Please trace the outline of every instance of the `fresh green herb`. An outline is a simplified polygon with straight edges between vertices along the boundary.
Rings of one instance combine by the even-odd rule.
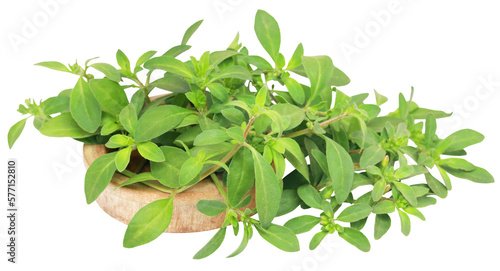
[[[421,108],[412,100],[413,88],[408,101],[402,93],[398,97],[399,108],[387,115],[380,115],[382,105],[389,99],[375,90],[373,103],[366,102],[368,94],[348,95],[339,89],[351,80],[326,56],[305,56],[303,45],[299,44],[288,62],[280,52],[281,42],[280,29],[275,19],[265,11],[258,10],[254,26],[256,35],[268,55],[263,56],[253,55],[239,43],[239,33],[226,50],[203,53],[200,57],[178,58],[192,46],[186,44],[203,22],[199,21],[187,29],[180,43],[158,56],[156,51],[147,51],[132,66],[128,57],[119,49],[116,54],[117,67],[103,62],[67,65],[57,62],[40,62],[38,66],[77,75],[76,86],[38,103],[28,99],[18,110],[24,117],[8,131],[8,143],[11,148],[22,132],[28,118],[33,117],[33,125],[44,135],[54,137],[70,137],[89,144],[104,144],[112,151],[95,160],[88,169],[85,178],[85,192],[87,203],[93,203],[108,185],[115,174],[125,174],[131,178],[118,187],[155,180],[159,182],[154,188],[172,192],[169,198],[154,201],[138,211],[128,226],[123,243],[124,247],[134,247],[148,243],[162,234],[171,223],[175,194],[211,176],[224,200],[200,200],[196,206],[203,215],[214,216],[225,212],[226,219],[221,229],[193,258],[198,259],[209,256],[221,246],[228,227],[233,227],[235,233],[244,232],[240,246],[228,257],[239,255],[248,244],[255,229],[261,237],[281,250],[292,252],[300,249],[297,234],[319,229],[308,245],[312,249],[317,248],[325,237],[335,233],[362,251],[370,251],[369,240],[361,231],[371,216],[375,216],[374,239],[380,239],[390,229],[392,219],[400,221],[402,234],[409,235],[411,228],[410,214],[425,221],[422,208],[436,203],[436,197],[445,198],[452,186],[452,176],[478,183],[492,183],[495,179],[486,170],[464,159],[465,149],[482,141],[485,136],[470,129],[460,130],[443,139],[436,135],[437,119],[451,115],[441,111]],[[133,152],[138,153],[152,170],[136,174],[127,170]],[[282,226],[273,223],[275,217],[290,213],[299,206],[312,212],[291,219]],[[248,195],[255,186],[256,209],[241,211],[253,197]],[[163,96],[151,102],[150,93],[155,88],[169,91]],[[163,73],[163,77],[151,82],[152,72]],[[219,182],[215,171],[225,172],[224,182]],[[286,160],[295,169],[285,176]],[[309,84],[300,84],[297,75],[308,78]],[[434,166],[438,169],[440,180],[430,171]]]

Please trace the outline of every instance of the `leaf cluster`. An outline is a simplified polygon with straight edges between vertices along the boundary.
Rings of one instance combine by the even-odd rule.
[[[15,124],[9,131],[8,138],[10,148],[22,132],[27,119],[34,116],[34,126],[44,135],[54,137],[70,137],[87,144],[104,144],[112,151],[92,162],[85,175],[85,193],[88,204],[96,200],[117,171],[131,178],[119,187],[140,183],[171,193],[170,198],[159,200],[147,205],[136,214],[128,226],[123,243],[124,247],[135,247],[152,241],[164,232],[171,220],[175,195],[210,176],[225,200],[202,200],[196,205],[199,211],[208,216],[214,216],[225,212],[226,220],[218,232],[194,257],[203,258],[214,252],[222,243],[228,227],[232,227],[235,234],[243,232],[242,243],[230,257],[243,252],[255,229],[262,238],[280,249],[291,252],[300,250],[296,235],[316,229],[317,233],[310,242],[310,249],[315,249],[328,234],[336,234],[362,251],[370,251],[369,239],[361,232],[371,215],[375,217],[374,238],[379,239],[388,231],[395,216],[399,217],[402,234],[409,235],[411,227],[409,215],[426,220],[420,209],[436,203],[436,198],[445,198],[452,187],[451,176],[479,183],[491,183],[495,180],[486,170],[465,160],[466,148],[483,140],[483,135],[470,129],[460,130],[442,139],[436,135],[436,119],[451,116],[444,112],[419,107],[413,100],[413,88],[408,99],[400,93],[398,109],[386,115],[380,115],[380,107],[388,98],[374,91],[375,103],[367,103],[368,93],[349,96],[338,88],[349,83],[349,78],[335,66],[329,56],[306,56],[301,43],[288,60],[280,52],[281,36],[278,24],[272,16],[260,9],[255,17],[255,31],[258,39],[270,57],[253,55],[239,41],[239,34],[225,50],[203,53],[199,58],[193,57],[183,60],[179,56],[191,47],[187,43],[202,21],[189,27],[180,44],[161,54],[156,51],[147,51],[132,65],[128,57],[119,49],[116,55],[117,66],[103,63],[65,65],[58,62],[42,62],[37,65],[79,76],[75,86],[37,104],[29,99],[17,110],[27,117]],[[293,218],[282,226],[273,223],[274,218],[291,212],[299,207],[310,210],[311,214]],[[144,159],[135,170],[129,170],[132,153],[137,153]],[[249,192],[255,186],[256,209],[246,208],[252,197]],[[165,95],[151,99],[150,94],[153,89],[166,90]],[[285,176],[287,161],[295,168]],[[149,164],[151,171],[142,171],[142,167]],[[155,81],[153,74],[160,75]]]

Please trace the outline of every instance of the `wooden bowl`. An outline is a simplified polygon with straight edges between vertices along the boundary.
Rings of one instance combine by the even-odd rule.
[[[225,220],[225,212],[213,217],[206,216],[197,210],[196,204],[199,200],[206,199],[224,201],[218,190],[210,178],[207,178],[186,190],[175,195],[173,209],[173,216],[170,224],[166,231],[172,233],[181,233],[205,231],[220,228]],[[114,218],[126,224],[128,224],[139,209],[154,201],[170,197],[170,193],[160,191],[140,183],[134,184],[116,189],[116,186],[126,181],[130,178],[117,172],[116,172],[108,186],[96,200],[99,206],[108,214]],[[108,151],[104,145],[94,145],[84,144],[83,151],[84,162],[87,169],[91,163],[100,156],[106,154]],[[250,204],[242,209],[248,208],[252,209],[255,208],[255,192],[253,188],[249,193],[253,196]],[[134,163],[138,159],[131,158],[131,168],[135,167]]]

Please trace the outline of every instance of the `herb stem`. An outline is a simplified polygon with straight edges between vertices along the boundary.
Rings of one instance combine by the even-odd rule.
[[[238,150],[241,146],[242,145],[238,144],[224,157],[220,160],[220,162],[225,163],[231,159],[232,157]],[[214,165],[201,175],[200,180],[202,180],[206,178],[211,174],[215,172],[216,170],[220,168],[220,166],[218,165]]]
[[[302,130],[297,131],[283,136],[286,137],[290,138],[297,137],[303,135],[308,134],[312,132],[312,127],[310,128],[306,128]],[[321,123],[320,122],[320,127],[323,127],[349,116],[349,114],[347,113],[338,116],[334,118],[332,118]]]
[[[152,181],[145,181],[141,183],[158,190],[164,192],[169,193],[173,193],[173,190],[175,189],[170,188]],[[130,178],[131,178],[137,175],[137,173],[135,173],[129,170],[125,170],[119,173],[121,173],[122,174]]]
[[[213,173],[210,175],[215,185],[224,199],[227,205],[229,205],[229,201],[228,198],[227,193],[223,187],[219,179],[215,173]]]

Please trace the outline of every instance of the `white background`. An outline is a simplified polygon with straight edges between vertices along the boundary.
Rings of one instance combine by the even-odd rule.
[[[392,100],[383,108],[386,113],[395,108],[398,92],[404,92],[408,98],[411,85],[416,91],[414,99],[420,106],[456,112],[452,119],[439,121],[440,133],[444,136],[458,129],[473,128],[487,136],[483,143],[469,149],[469,159],[498,177],[498,119],[500,111],[500,47],[498,1],[411,1],[407,0],[347,1],[260,1],[224,0],[176,1],[71,1],[26,0],[22,1],[3,1],[0,5],[0,49],[1,104],[2,122],[0,130],[3,164],[10,158],[17,158],[19,165],[19,265],[7,264],[5,256],[0,256],[0,270],[103,270],[112,271],[196,269],[207,270],[239,269],[290,270],[375,270],[393,269],[410,270],[492,270],[498,267],[500,251],[499,184],[480,185],[454,178],[454,187],[446,200],[439,200],[437,205],[422,209],[428,220],[424,222],[412,217],[412,233],[406,238],[399,231],[399,219],[393,214],[393,227],[380,241],[373,241],[373,218],[368,222],[366,233],[372,242],[372,252],[362,253],[336,236],[329,236],[315,253],[307,248],[313,233],[299,235],[302,251],[295,253],[285,253],[269,245],[256,234],[245,251],[233,260],[224,258],[238,246],[240,240],[229,231],[220,250],[206,260],[195,261],[190,258],[210,239],[214,232],[186,234],[165,234],[150,244],[134,249],[123,249],[122,240],[126,226],[106,215],[95,203],[89,206],[85,202],[83,184],[85,171],[81,158],[81,144],[68,139],[58,139],[41,136],[29,122],[13,150],[8,150],[6,138],[9,127],[22,118],[15,110],[27,98],[44,99],[74,85],[76,76],[33,66],[36,62],[52,60],[68,63],[78,59],[80,63],[91,57],[100,56],[102,61],[115,64],[114,56],[117,49],[122,49],[133,62],[145,51],[154,50],[162,52],[179,43],[186,28],[198,19],[206,19],[190,42],[193,47],[189,53],[198,57],[204,50],[224,50],[239,30],[242,41],[252,53],[265,55],[253,32],[253,20],[257,9],[265,9],[278,20],[282,33],[282,53],[289,59],[298,42],[303,42],[307,55],[325,54],[332,57],[334,64],[350,76],[352,83],[341,90],[349,94],[378,91]],[[1,251],[5,251],[6,220],[3,214],[0,225]],[[0,191],[0,206],[5,206],[6,185],[3,180]],[[34,21],[36,30],[26,33],[21,30]],[[39,4],[48,2],[57,3],[48,10]],[[287,222],[288,216],[275,221],[280,224]],[[10,41],[15,36],[21,44]],[[355,51],[345,53],[346,46]]]

